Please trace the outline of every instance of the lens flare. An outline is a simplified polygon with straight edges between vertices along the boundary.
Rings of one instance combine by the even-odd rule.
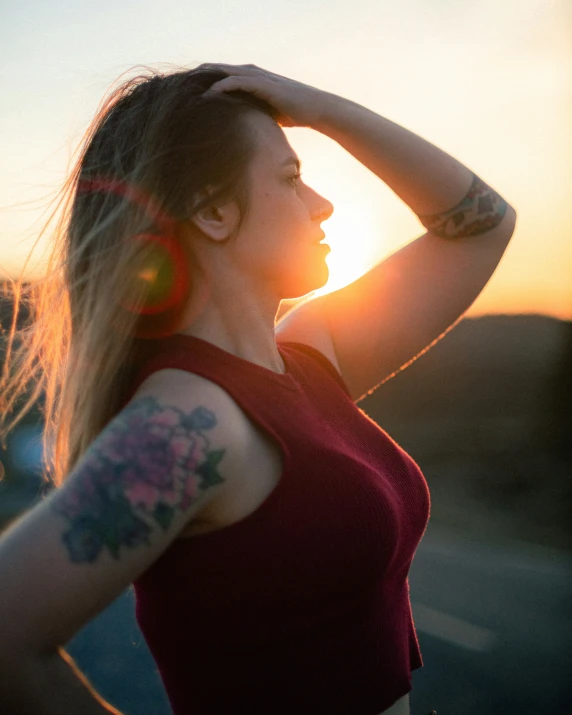
[[[157,226],[158,233],[140,233],[128,238],[137,241],[148,250],[142,252],[145,257],[136,262],[126,277],[127,294],[137,296],[137,302],[121,301],[118,307],[138,316],[135,337],[151,339],[165,337],[177,331],[191,294],[190,269],[190,256],[188,250],[178,233],[178,223],[161,210],[152,197],[140,189],[121,181],[99,177],[78,181],[77,193],[107,192],[122,196],[141,206]]]
[[[136,295],[144,294],[144,303],[140,307],[127,303],[122,304],[126,309],[141,315],[156,314],[171,309],[184,300],[189,291],[189,267],[186,255],[179,241],[171,236],[161,236],[153,234],[138,234],[133,238],[151,245],[151,253],[145,257],[143,265],[136,265],[133,269],[134,275],[128,278]]]

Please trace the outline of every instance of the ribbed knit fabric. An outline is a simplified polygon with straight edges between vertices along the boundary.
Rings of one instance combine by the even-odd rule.
[[[423,665],[410,608],[408,573],[413,556],[429,520],[430,496],[423,474],[413,459],[352,401],[345,383],[329,360],[320,351],[296,342],[277,342],[287,373],[279,374],[236,356],[202,339],[179,334],[151,343],[151,349],[135,375],[127,399],[149,374],[163,368],[180,368],[203,376],[224,388],[247,415],[279,444],[283,455],[283,472],[276,487],[257,510],[239,522],[214,532],[176,539],[135,583],[137,620],[160,672],[175,715],[377,715],[411,690],[411,671]]]

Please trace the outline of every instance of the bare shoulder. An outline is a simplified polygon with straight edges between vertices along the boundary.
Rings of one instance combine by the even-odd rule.
[[[171,368],[156,371],[143,381],[134,395],[133,399],[150,398],[155,400],[160,410],[169,405],[173,421],[178,424],[177,429],[193,441],[197,435],[184,426],[193,414],[197,414],[203,409],[207,409],[211,417],[210,434],[202,437],[213,437],[213,444],[225,449],[225,457],[220,467],[224,480],[218,484],[214,484],[204,491],[200,506],[191,513],[181,535],[194,532],[194,524],[203,524],[210,523],[219,506],[237,486],[236,482],[246,475],[254,435],[252,422],[231,396],[219,385],[199,375],[188,371]]]
[[[160,406],[169,408],[178,412],[181,418],[203,408],[212,412],[212,429],[226,442],[232,445],[235,458],[240,456],[235,452],[243,442],[247,429],[247,421],[243,412],[231,396],[219,385],[197,374],[174,368],[157,370],[143,381],[133,396],[133,400],[148,397],[154,398]]]
[[[174,401],[186,405],[189,397],[219,398],[229,406],[233,401],[225,390],[215,383],[197,374],[182,369],[172,368],[164,368],[154,372],[143,381],[134,394],[132,399],[142,395],[152,395],[165,401]]]

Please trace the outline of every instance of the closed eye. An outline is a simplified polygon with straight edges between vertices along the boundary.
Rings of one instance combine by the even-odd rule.
[[[301,177],[303,175],[299,172],[292,176],[288,179],[294,186]]]

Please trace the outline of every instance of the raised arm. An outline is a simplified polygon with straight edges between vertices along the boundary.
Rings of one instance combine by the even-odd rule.
[[[159,391],[142,391],[106,426],[63,485],[12,525],[0,538],[0,618],[3,633],[0,642],[0,711],[5,715],[29,713],[119,713],[96,693],[62,648],[82,627],[109,604],[160,556],[186,525],[219,493],[231,471],[238,434],[222,392],[207,387],[193,390],[193,398],[177,399],[170,390],[166,401]]]

